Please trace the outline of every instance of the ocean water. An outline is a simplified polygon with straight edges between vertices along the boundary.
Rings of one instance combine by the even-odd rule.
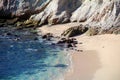
[[[35,40],[24,40],[16,41],[9,36],[0,36],[0,80],[57,80],[62,79],[63,75],[67,69],[69,64],[69,58],[67,56],[66,52],[60,47],[54,45],[50,45],[48,41],[43,41],[40,37],[39,40],[33,41]]]

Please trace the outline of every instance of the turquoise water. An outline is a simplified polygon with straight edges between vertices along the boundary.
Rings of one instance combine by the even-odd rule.
[[[68,67],[69,60],[66,53],[65,52],[62,48],[54,45],[50,45],[48,41],[44,41],[39,38],[40,39],[35,41],[31,40],[25,40],[15,41],[10,37],[6,37],[0,36],[0,80],[58,80],[63,77],[63,73],[65,72]]]

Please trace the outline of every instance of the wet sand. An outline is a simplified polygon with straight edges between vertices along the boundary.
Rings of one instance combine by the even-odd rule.
[[[70,53],[72,58],[72,69],[65,73],[64,80],[120,80],[120,35],[109,34],[105,34],[103,35],[89,36],[83,35],[74,37],[77,39],[78,43],[82,43],[83,44],[78,44],[76,49],[81,50],[83,50],[83,52],[78,52],[74,50],[72,51],[67,52]],[[68,24],[56,25],[49,27],[44,26],[38,29],[38,30],[40,29],[45,33],[52,33],[56,36],[60,36],[61,33],[65,30],[74,25],[78,25],[77,23],[75,24],[70,23]]]
[[[77,52],[73,52],[72,56],[71,54],[72,58],[72,68],[67,74],[66,76],[65,74],[65,80],[92,80],[92,77],[93,79],[95,72],[96,74],[96,70],[98,70],[100,66],[100,64],[98,56],[96,53],[96,51],[84,51],[83,53]]]

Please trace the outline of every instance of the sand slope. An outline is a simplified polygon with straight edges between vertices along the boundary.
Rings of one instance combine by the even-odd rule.
[[[83,50],[83,52],[70,51],[68,52],[73,54],[71,54],[72,60],[72,69],[65,74],[65,80],[120,80],[120,35],[107,34],[103,35],[91,36],[86,36],[85,34],[83,35],[74,37],[78,40],[79,43],[83,42],[81,43],[83,44],[78,44],[76,49]],[[46,26],[44,26],[38,29],[39,30],[40,30],[44,33],[49,33],[49,32],[56,36],[60,36],[60,35],[62,32],[70,27],[77,25],[80,25],[77,23],[67,23],[69,24],[65,24],[55,25],[50,27]]]
[[[82,45],[78,45],[79,50],[80,49],[81,49],[85,50],[81,53],[82,52],[74,52],[74,54],[72,54],[73,66],[73,72],[72,70],[69,74],[68,72],[66,79],[65,77],[65,80],[120,80],[120,61],[119,63],[120,59],[120,35],[117,35],[108,34],[104,35],[99,35],[90,37],[86,36],[79,36],[75,38],[79,39],[77,40],[83,43]]]

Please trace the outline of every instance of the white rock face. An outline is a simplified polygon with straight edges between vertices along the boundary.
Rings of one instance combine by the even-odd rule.
[[[96,26],[101,27],[105,29],[105,28],[109,28],[113,26],[117,27],[120,26],[120,0],[0,0],[0,17],[3,17],[8,16],[6,17],[13,16],[22,16],[23,18],[32,15],[29,19],[32,20],[38,21],[39,25],[44,24],[54,24],[63,23],[71,21],[72,22],[76,21],[79,22],[83,22],[91,26]]]
[[[49,1],[45,0],[0,0],[0,17],[8,17],[19,16],[26,15],[23,17],[25,17],[32,14],[39,12],[40,9],[46,5]]]
[[[72,21],[85,22],[87,24],[89,24],[91,26],[99,26],[105,28],[103,29],[108,28],[109,28],[113,26],[118,27],[116,26],[120,26],[120,0],[85,0],[85,2],[83,2],[83,4],[74,12],[73,13],[71,17],[71,21],[74,22]]]
[[[79,0],[52,0],[49,4],[45,9],[46,10],[44,10],[38,14],[31,16],[30,20],[31,19],[35,19],[34,20],[40,21],[40,25],[45,23],[54,24],[68,22],[70,20],[71,14],[74,10],[75,10],[81,5],[81,1]]]

